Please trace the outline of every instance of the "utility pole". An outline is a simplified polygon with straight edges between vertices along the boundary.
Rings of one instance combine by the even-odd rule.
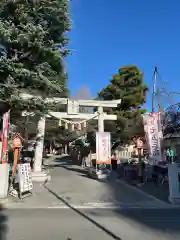
[[[157,74],[157,67],[154,68],[153,81],[153,86],[152,101],[152,112],[155,112],[155,102],[156,92],[156,88]]]

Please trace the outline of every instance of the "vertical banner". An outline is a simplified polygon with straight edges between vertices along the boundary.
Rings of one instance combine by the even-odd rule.
[[[110,133],[108,132],[96,132],[96,163],[99,164],[111,164],[111,144]]]
[[[161,124],[160,113],[147,113],[143,115],[143,120],[145,133],[146,137],[147,145],[148,145],[149,159],[152,163],[156,163],[160,161],[162,161],[161,147],[162,131]]]
[[[7,163],[8,161],[8,135],[9,119],[9,115],[10,111],[9,111],[3,114],[3,124],[2,139],[2,155],[1,162],[3,163]]]

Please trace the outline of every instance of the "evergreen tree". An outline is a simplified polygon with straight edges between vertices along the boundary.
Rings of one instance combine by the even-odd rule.
[[[110,84],[105,87],[98,95],[98,98],[102,100],[109,100],[122,99],[121,105],[120,103],[116,109],[108,111],[118,115],[117,125],[113,124],[106,124],[107,128],[106,130],[113,132],[115,138],[119,138],[125,142],[131,139],[135,136],[141,136],[143,133],[142,117],[141,114],[146,110],[141,108],[146,101],[146,94],[149,88],[144,84],[143,73],[135,66],[126,66],[120,68],[117,74],[113,75],[112,79],[110,80]]]
[[[42,96],[42,98],[57,95],[61,97],[66,96],[68,91],[66,85],[66,76],[63,59],[68,54],[68,50],[66,48],[68,41],[66,37],[66,32],[70,30],[70,24],[68,12],[68,0],[0,0],[0,100],[10,104],[12,109],[36,111],[36,110],[45,111],[49,107],[44,104],[43,100],[35,99],[25,101],[19,96],[20,92],[30,92],[33,94],[37,94]]]

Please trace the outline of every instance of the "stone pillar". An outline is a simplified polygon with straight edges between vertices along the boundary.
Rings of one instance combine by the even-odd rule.
[[[44,142],[45,126],[45,117],[41,117],[39,121],[38,120],[37,132],[37,136],[35,152],[34,170],[34,172],[41,172],[42,168],[42,162],[43,152]]]
[[[65,144],[64,153],[67,154],[67,144]]]
[[[98,132],[104,132],[104,118],[103,107],[98,107],[99,116],[98,117]]]
[[[47,179],[47,175],[46,173],[42,171],[42,166],[43,152],[44,144],[45,126],[45,116],[41,116],[38,122],[37,131],[37,136],[35,152],[34,169],[32,173],[32,177],[33,181],[39,181],[37,182],[45,181]]]

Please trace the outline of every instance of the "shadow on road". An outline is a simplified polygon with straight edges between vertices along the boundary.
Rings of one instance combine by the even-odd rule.
[[[168,203],[169,203],[168,201],[169,191],[169,187],[168,183],[164,183],[163,185],[159,187],[155,186],[154,182],[149,182],[147,183],[143,186],[141,188],[142,191],[151,195],[159,199]]]
[[[49,192],[59,200],[62,202],[72,210],[87,220],[93,224],[98,228],[105,232],[107,234],[113,239],[118,240],[122,240],[122,239],[106,228],[97,222],[93,219],[89,217],[89,216],[85,214],[81,211],[73,207],[66,201],[62,198],[56,193],[49,188],[46,184],[48,183],[46,181],[44,184],[45,189],[49,190],[47,191]]]
[[[73,164],[73,162],[69,157],[69,155],[66,155],[62,157],[56,157],[54,161],[55,162],[59,163],[64,162],[67,164]]]
[[[7,235],[8,229],[8,218],[6,214],[6,211],[3,207],[1,203],[0,205],[0,240],[5,240]]]
[[[82,174],[78,174],[78,176],[82,177],[96,181],[97,181],[97,178],[94,177],[88,174],[86,173],[88,172]]]
[[[134,221],[134,222],[139,223],[145,227],[147,227],[159,232],[160,231],[166,233],[176,234],[180,234],[180,209],[122,209],[115,212],[119,214],[119,215],[127,218]]]
[[[122,203],[119,209],[113,210],[114,214],[120,218],[120,219],[124,219],[136,226],[136,225],[142,228],[147,228],[159,232],[171,234],[176,234],[180,235],[180,208],[161,208],[153,207],[154,202],[151,197],[146,196],[135,189],[119,183],[114,179],[110,180],[102,183],[102,185],[106,185],[108,189],[108,193],[111,198],[114,202],[118,203]],[[168,185],[164,185],[159,188],[155,187],[153,183],[149,183],[141,188],[142,191],[159,199],[164,201],[165,205],[167,204],[166,199],[167,199],[168,189],[167,190]],[[121,239],[117,236],[114,236],[112,232],[102,226],[94,220],[88,216],[77,209],[74,208],[67,202],[57,194],[54,192],[45,184],[45,188],[58,199],[71,209],[91,222],[111,236],[115,239]],[[81,169],[75,166],[74,162],[70,161],[68,156],[65,158],[57,159],[57,163],[59,161],[58,167],[62,167],[70,171],[77,172],[77,175],[81,177],[90,178],[87,174],[87,172],[85,169]],[[137,203],[139,208],[133,208],[133,203]],[[64,161],[67,163],[63,165]],[[145,205],[147,201],[147,206]],[[125,207],[122,205],[125,204]]]
[[[138,224],[142,228],[143,226],[154,231],[160,232],[166,234],[166,233],[171,234],[178,234],[180,240],[180,208],[175,208],[166,202],[164,201],[164,209],[163,206],[163,202],[158,202],[158,206],[156,206],[156,199],[151,198],[150,196],[154,196],[158,199],[162,200],[166,199],[167,189],[163,192],[163,188],[160,189],[152,185],[150,186],[144,186],[144,189],[140,189],[142,193],[136,190],[136,187],[124,187],[127,185],[118,184],[110,180],[107,184],[112,197],[117,201],[122,201],[124,195],[124,201],[127,197],[127,199],[132,199],[140,205],[137,207],[124,208],[113,211],[118,214],[120,218],[124,218],[129,220],[135,224]],[[146,195],[142,192],[148,193],[150,195]],[[164,187],[168,187],[165,184]],[[147,205],[146,207],[146,202],[147,201]],[[146,198],[146,200],[142,200]],[[159,189],[159,194],[158,192]],[[121,192],[121,197],[120,195]]]
[[[87,174],[87,170],[83,169],[76,168],[72,167],[62,166],[61,167],[67,170],[79,173],[86,175]]]
[[[161,200],[167,202],[165,203],[169,203],[168,201],[169,191],[169,187],[168,183],[164,183],[164,184],[158,187],[153,180],[151,182],[150,180],[140,188],[144,193],[150,194],[150,195],[155,197]],[[118,169],[118,174],[121,179],[125,182],[138,188],[138,187],[130,182],[129,182],[125,179],[123,179],[124,173],[124,168],[123,166],[119,168]]]
[[[62,157],[58,157],[58,156],[53,159],[49,158],[51,159],[47,162],[46,162],[43,164],[44,168],[48,169],[52,169],[58,167],[66,166],[70,165],[74,165],[73,164],[72,160],[69,159],[69,156],[66,156],[66,155]]]

